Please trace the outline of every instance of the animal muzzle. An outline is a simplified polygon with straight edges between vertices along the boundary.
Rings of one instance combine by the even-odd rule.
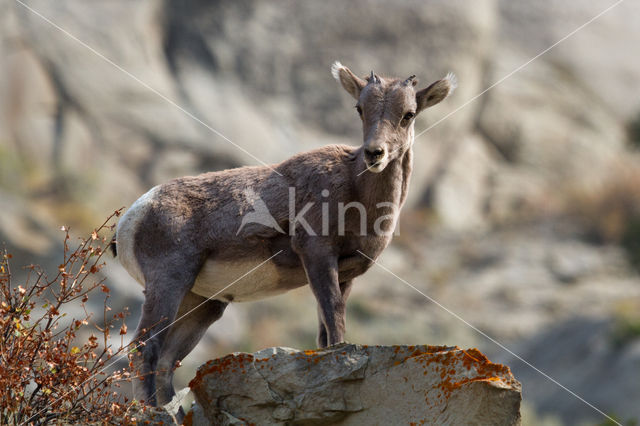
[[[379,146],[368,147],[364,149],[364,160],[366,165],[368,169],[372,171],[377,172],[381,171],[384,167],[384,162],[386,158],[387,154],[386,150]]]

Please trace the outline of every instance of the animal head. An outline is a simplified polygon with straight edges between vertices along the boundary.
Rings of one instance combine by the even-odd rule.
[[[372,71],[368,76],[361,78],[339,62],[335,62],[331,70],[334,77],[357,102],[355,108],[363,124],[364,161],[368,170],[375,173],[381,172],[391,161],[402,156],[413,142],[415,117],[424,110],[440,102],[452,93],[456,86],[456,78],[452,73],[423,89],[415,91],[418,80],[413,75],[405,79],[380,77]]]

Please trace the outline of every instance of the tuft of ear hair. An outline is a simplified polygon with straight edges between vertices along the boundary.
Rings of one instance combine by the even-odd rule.
[[[361,90],[365,87],[367,83],[366,81],[360,78],[338,61],[335,61],[330,69],[333,76],[352,97],[358,100]]]
[[[444,79],[444,80],[448,81],[450,87],[449,94],[448,93],[449,97],[458,86],[458,83],[456,75],[452,72],[448,72]]]
[[[334,78],[339,81],[340,77],[339,76],[339,70],[345,67],[338,61],[336,61],[332,64],[331,69],[331,73]]]

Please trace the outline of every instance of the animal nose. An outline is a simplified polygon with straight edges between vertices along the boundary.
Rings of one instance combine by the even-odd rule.
[[[375,159],[382,157],[384,155],[384,151],[382,148],[378,147],[379,148],[367,149],[366,151],[368,157]]]

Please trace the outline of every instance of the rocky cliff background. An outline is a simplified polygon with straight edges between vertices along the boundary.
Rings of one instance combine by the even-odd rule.
[[[374,0],[312,2],[204,1],[30,1],[0,0],[0,239],[15,256],[15,264],[39,263],[55,268],[61,248],[60,224],[70,225],[79,235],[91,230],[116,208],[129,205],[149,187],[177,176],[250,164],[281,161],[294,153],[330,143],[359,144],[360,125],[350,99],[330,76],[329,66],[336,58],[358,73],[377,72],[400,76],[417,75],[423,86],[453,70],[461,83],[452,98],[418,118],[416,132],[431,128],[416,140],[415,172],[399,235],[380,261],[395,274],[619,421],[640,419],[640,159],[640,58],[636,53],[640,40],[640,4],[626,0],[469,104],[465,103],[612,5],[614,1],[408,1],[393,3]],[[376,267],[358,280],[348,305],[348,341],[375,344],[423,343],[481,347],[492,359],[508,363],[523,386],[525,424],[600,424],[603,416],[389,273]],[[254,351],[267,346],[314,347],[315,303],[307,288],[263,302],[232,306],[178,371],[177,385],[186,384],[202,361],[236,350]],[[105,272],[121,306],[131,306],[130,328],[135,328],[141,288],[113,261]]]

